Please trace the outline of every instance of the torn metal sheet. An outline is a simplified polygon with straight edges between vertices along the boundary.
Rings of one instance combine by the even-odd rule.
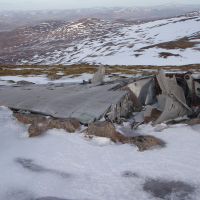
[[[165,121],[174,119],[178,117],[182,117],[185,115],[189,115],[194,114],[194,110],[199,110],[200,106],[200,76],[195,75],[189,72],[180,73],[176,72],[167,72],[160,70],[157,76],[152,77],[148,77],[137,80],[132,81],[132,83],[129,82],[128,86],[135,95],[140,103],[143,105],[143,109],[140,113],[143,117],[138,120],[136,115],[135,122],[140,123],[150,120],[155,124],[161,123]]]
[[[84,85],[76,84],[62,84],[58,85],[35,85],[15,87],[11,86],[0,86],[0,105],[15,109],[24,110],[43,114],[52,116],[58,118],[77,118],[81,123],[86,124],[100,119],[113,107],[119,105],[121,101],[123,101],[128,93],[125,91],[113,91],[112,88],[117,84],[111,84],[96,86],[89,84]],[[122,111],[117,114],[112,112],[111,115],[121,115]]]
[[[135,94],[138,99],[139,102],[143,105],[147,105],[152,104],[156,102],[156,98],[155,87],[154,77],[150,76],[150,77],[139,79],[141,80],[136,80],[132,83],[129,83],[128,86],[131,91]]]
[[[91,81],[91,83],[97,85],[98,84],[102,84],[104,80],[105,74],[105,67],[104,66],[100,66],[98,69],[98,70],[94,75]]]
[[[175,119],[173,118],[181,117],[187,114],[191,114],[192,113],[192,109],[187,105],[183,88],[182,88],[177,84],[177,80],[175,76],[170,77],[166,77],[165,72],[161,70],[157,76],[157,79],[160,87],[162,91],[162,94],[158,96],[158,110],[159,108],[162,112],[161,116],[156,120],[155,124],[162,123],[160,122],[166,121],[170,119]]]

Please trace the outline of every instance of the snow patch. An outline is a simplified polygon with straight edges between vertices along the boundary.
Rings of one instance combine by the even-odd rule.
[[[69,134],[62,130],[51,130],[41,137],[31,138],[23,137],[23,133],[27,131],[27,127],[20,124],[12,117],[12,112],[8,109],[4,107],[0,107],[0,180],[0,199],[18,200],[33,199],[44,197],[55,197],[63,199],[72,199],[119,200],[134,200],[138,199],[143,200],[154,200],[155,197],[143,190],[143,184],[149,179],[164,179],[170,181],[182,181],[197,188],[191,200],[198,200],[200,193],[199,189],[200,181],[200,173],[199,169],[200,163],[200,137],[199,126],[197,129],[186,125],[173,126],[160,132],[155,132],[151,125],[143,125],[138,131],[142,134],[153,135],[163,140],[168,144],[165,148],[142,152],[138,152],[136,146],[109,143],[105,138],[96,138],[92,140],[85,140],[83,135],[77,133],[73,134]]]

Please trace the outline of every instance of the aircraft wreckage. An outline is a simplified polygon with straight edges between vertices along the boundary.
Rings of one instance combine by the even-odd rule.
[[[44,85],[24,84],[17,84],[10,86],[0,86],[0,105],[8,107],[15,110],[29,111],[35,113],[46,115],[51,117],[64,119],[69,118],[76,118],[83,124],[87,124],[99,120],[105,120],[118,123],[122,121],[123,118],[127,118],[134,112],[138,112],[135,116],[135,123],[140,123],[152,121],[156,124],[179,117],[194,115],[198,115],[200,107],[200,74],[193,74],[189,72],[181,73],[183,72],[169,72],[159,71],[157,75],[134,78],[125,78],[113,81],[104,82],[103,79],[105,72],[105,68],[101,66],[91,81],[85,81],[81,84],[48,84]]]

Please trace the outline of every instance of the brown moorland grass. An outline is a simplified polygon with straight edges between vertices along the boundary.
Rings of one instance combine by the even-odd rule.
[[[3,66],[5,65],[0,66],[0,76],[16,76],[23,75],[21,76],[38,75],[46,75],[51,79],[57,79],[62,77],[63,76],[74,76],[79,75],[83,73],[95,73],[99,66],[95,65],[84,64],[80,64],[78,65],[54,65],[50,66],[42,65],[43,66],[35,65],[18,65],[20,66],[15,65]],[[161,69],[177,71],[177,70],[182,71],[200,71],[200,64],[192,64],[194,65],[174,66],[141,66],[137,65],[129,66],[120,66],[122,65],[110,66],[106,65],[106,73],[107,75],[116,73],[127,74],[153,74],[157,73],[157,71]]]
[[[195,45],[200,44],[197,42],[192,42],[189,40],[187,39],[189,38],[182,38],[182,39],[170,42],[163,43],[156,45],[156,47],[166,49],[185,49],[195,47]]]
[[[144,47],[138,50],[139,51],[137,52],[142,51],[146,49],[155,48],[153,47],[160,48],[169,50],[174,49],[181,49],[194,48],[197,44],[198,46],[199,42],[190,40],[189,38],[186,37],[173,41],[166,42],[157,44]],[[200,37],[198,34],[197,36],[192,39],[199,39]]]

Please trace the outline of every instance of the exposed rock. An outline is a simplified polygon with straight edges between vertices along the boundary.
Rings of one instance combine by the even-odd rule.
[[[48,119],[44,116],[38,114],[34,114],[28,113],[28,114],[16,112],[13,113],[13,114],[16,119],[20,122],[24,124],[30,124],[37,123],[41,122],[41,123],[47,120]]]
[[[58,129],[63,129],[67,131],[68,132],[72,133],[79,129],[80,128],[80,124],[79,121],[74,118],[70,118],[68,119],[49,119],[48,128],[51,129],[55,128]]]
[[[165,142],[160,139],[157,138],[153,136],[147,135],[142,135],[144,136],[140,135],[142,136],[130,137],[132,138],[126,138],[125,143],[133,144],[137,146],[140,152],[141,151],[149,150],[156,147],[163,147],[165,146]]]
[[[47,131],[49,129],[48,125],[48,121],[44,121],[40,123],[34,122],[33,125],[32,123],[28,129],[29,137],[35,137],[40,135]]]
[[[96,122],[89,124],[87,131],[87,135],[91,135],[100,137],[104,137],[109,138],[114,142],[123,142],[125,138],[125,136],[124,136],[119,133],[118,134],[113,124],[110,122],[105,121],[103,122],[97,121],[99,122]]]
[[[89,124],[87,131],[87,136],[94,136],[110,138],[113,142],[120,142],[124,144],[127,143],[136,145],[140,151],[148,150],[153,148],[154,147],[161,147],[165,146],[165,143],[161,140],[153,136],[137,136],[129,138],[117,132],[113,123],[105,121],[103,122],[100,121]],[[25,124],[30,124],[30,127],[28,129],[29,137],[33,137],[38,136],[42,134],[50,129],[63,129],[67,131],[68,132],[72,133],[79,129],[80,129],[80,124],[78,120],[73,118],[65,119],[55,119],[50,117],[48,118],[44,116],[35,114],[14,113],[14,115],[18,120],[19,121]]]
[[[131,137],[127,137],[117,132],[113,124],[110,122],[104,121],[106,122],[99,122],[91,123],[88,127],[87,131],[87,135],[92,136],[104,137],[109,138],[114,142],[120,142],[124,144],[126,143],[129,144],[133,144],[137,146],[139,150],[139,151],[143,151],[151,149],[155,147],[163,147],[165,146],[165,142],[153,136],[148,135]]]
[[[36,114],[29,114],[17,113],[12,114],[17,118],[18,121],[25,124],[31,124],[28,130],[29,136],[32,137],[38,136],[42,134],[47,131],[47,130],[56,128],[57,129],[63,129],[67,131],[68,132],[72,133],[79,129],[80,129],[80,123],[77,119],[73,118],[63,119],[56,119],[49,117],[48,118],[44,116]]]

